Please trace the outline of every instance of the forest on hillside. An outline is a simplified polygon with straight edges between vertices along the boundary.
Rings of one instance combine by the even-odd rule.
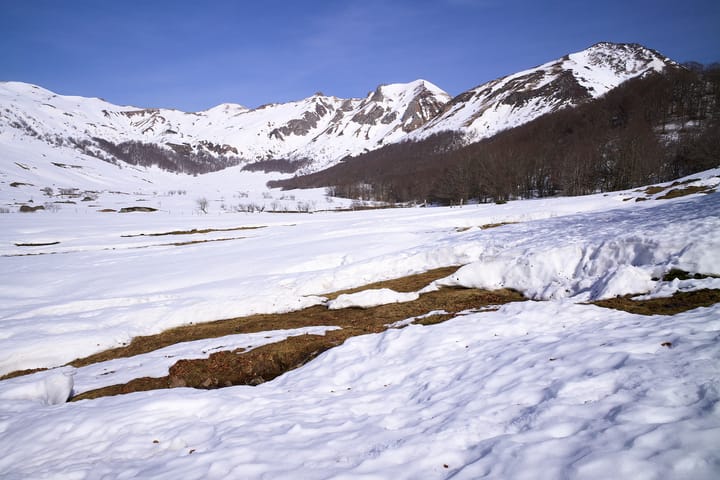
[[[476,200],[482,202],[561,195],[578,195],[631,188],[675,178],[718,166],[720,162],[720,67],[716,64],[707,67],[694,63],[679,68],[629,81],[600,98],[576,107],[561,110],[479,142],[464,146],[459,134],[449,132],[436,135],[421,142],[393,144],[357,157],[349,158],[329,169],[312,174],[269,183],[271,187],[296,188],[328,187],[330,194],[344,197],[392,202],[430,202],[450,204]]]

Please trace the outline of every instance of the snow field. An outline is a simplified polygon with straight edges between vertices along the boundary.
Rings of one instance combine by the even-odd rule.
[[[531,298],[575,298],[579,301],[625,293],[650,294],[657,288],[666,291],[673,286],[653,280],[672,268],[719,275],[719,197],[715,194],[652,202],[624,202],[627,193],[453,208],[424,208],[336,213],[197,216],[160,216],[153,214],[95,214],[87,220],[69,212],[6,215],[0,237],[1,259],[5,276],[0,283],[0,374],[20,369],[58,366],[77,358],[127,343],[133,336],[153,334],[179,325],[261,313],[279,313],[324,303],[321,294],[451,265],[466,265],[456,275],[438,283],[487,288],[516,288]],[[265,228],[195,235],[133,236],[198,228],[234,228],[244,226]],[[170,242],[238,236],[235,240],[174,247]],[[18,242],[39,243],[60,240],[60,244],[38,247],[17,247]],[[478,227],[499,222],[520,222],[486,230]],[[684,290],[703,283],[699,279],[684,283]],[[717,184],[716,170],[704,176]],[[378,302],[370,297],[363,305]],[[36,252],[44,255],[18,256]]]
[[[260,386],[204,391],[180,388],[62,404],[68,392],[165,372],[169,361],[211,353],[216,348],[257,346],[292,332],[272,332],[179,345],[141,356],[73,370],[67,367],[0,382],[0,468],[3,478],[208,478],[538,478],[585,478],[711,479],[720,476],[720,345],[720,305],[669,316],[640,316],[584,304],[587,300],[627,293],[651,297],[700,288],[717,288],[718,278],[658,281],[671,268],[720,276],[720,193],[693,195],[672,200],[623,201],[643,193],[621,192],[614,194],[450,208],[423,208],[338,213],[183,216],[78,214],[69,212],[1,215],[0,371],[55,365],[178,325],[263,312],[283,312],[317,304],[334,305],[321,295],[443,266],[466,265],[427,289],[447,285],[518,288],[528,297],[546,301],[508,304],[495,311],[467,312],[436,326],[413,325],[350,339],[304,366]],[[336,306],[363,307],[407,299],[422,292],[366,291],[344,297]],[[132,235],[242,226],[265,228],[172,237],[128,236]],[[174,246],[169,242],[238,235],[238,240]],[[699,184],[718,185],[718,169],[696,176]],[[60,244],[35,247],[16,247],[15,242]],[[518,222],[489,229],[482,225]]]

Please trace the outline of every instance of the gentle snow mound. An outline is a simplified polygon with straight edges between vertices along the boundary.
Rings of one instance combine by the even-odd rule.
[[[420,295],[416,292],[404,293],[385,288],[380,289],[371,289],[351,294],[341,294],[334,300],[329,301],[327,305],[330,310],[332,310],[355,307],[365,308],[394,303],[402,303],[417,300]]]
[[[52,373],[36,381],[27,382],[23,377],[18,378],[16,382],[9,380],[10,386],[0,391],[0,399],[7,401],[31,401],[39,403],[42,405],[54,405],[64,403],[69,399],[72,393],[74,384],[73,375],[71,371]]]
[[[674,268],[713,275],[720,274],[720,240],[717,235],[720,224],[720,217],[708,213],[717,208],[719,196],[707,196],[696,204],[689,202],[678,203],[669,208],[666,204],[644,211],[608,212],[609,216],[597,215],[594,220],[569,224],[566,219],[546,221],[534,228],[529,224],[519,227],[527,230],[514,232],[515,245],[498,241],[486,248],[478,260],[463,267],[450,276],[435,283],[439,285],[488,289],[511,288],[523,292],[529,299],[546,300],[572,297],[579,301],[603,299],[630,294],[643,294],[654,290],[663,274]],[[517,241],[525,233],[525,239]]]

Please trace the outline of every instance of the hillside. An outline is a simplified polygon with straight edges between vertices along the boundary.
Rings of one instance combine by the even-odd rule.
[[[360,196],[393,202],[426,201],[457,203],[471,199],[486,201],[550,196],[560,194],[573,195],[630,188],[654,182],[667,180],[717,166],[720,162],[720,76],[718,71],[695,72],[678,67],[628,80],[601,96],[571,108],[561,109],[483,140],[467,145],[461,132],[440,132],[421,141],[398,143],[345,161],[329,169],[309,175],[273,182],[271,186],[287,188],[330,187],[339,195]]]

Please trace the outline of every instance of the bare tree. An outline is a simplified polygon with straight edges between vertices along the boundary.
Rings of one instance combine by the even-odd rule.
[[[209,202],[205,197],[201,197],[196,200],[196,203],[200,212],[207,214],[208,212]]]

